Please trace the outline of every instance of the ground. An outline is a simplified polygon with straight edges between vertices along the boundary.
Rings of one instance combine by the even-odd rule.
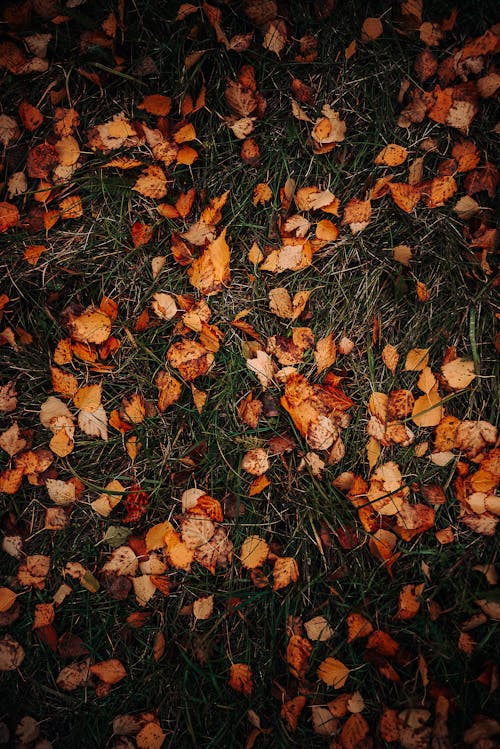
[[[4,9],[0,48],[2,158],[0,176],[0,359],[0,505],[2,533],[0,596],[0,741],[7,745],[37,747],[407,747],[496,746],[499,739],[497,649],[500,593],[497,574],[498,466],[498,248],[495,225],[498,74],[492,57],[499,46],[494,3],[402,2],[215,2],[190,5],[156,0],[56,3],[27,0]]]

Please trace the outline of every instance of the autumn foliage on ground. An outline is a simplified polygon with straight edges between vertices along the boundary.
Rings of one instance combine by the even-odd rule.
[[[499,29],[485,4],[480,14],[466,4],[444,10],[418,0],[370,5],[260,0],[168,4],[113,2],[99,7],[85,0],[22,0],[4,8],[0,45],[1,107],[0,220],[2,291],[0,295],[0,486],[2,578],[0,582],[0,744],[24,747],[108,746],[120,749],[196,746],[297,746],[491,749],[499,744],[498,666],[494,659],[500,608],[495,548],[500,511],[500,451],[497,426],[498,249],[494,204],[499,178],[496,164]]]

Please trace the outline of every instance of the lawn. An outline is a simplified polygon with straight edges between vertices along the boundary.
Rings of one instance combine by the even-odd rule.
[[[205,747],[492,748],[500,742],[498,537],[500,464],[498,436],[498,239],[494,209],[498,182],[498,13],[494,2],[376,2],[240,0],[195,4],[155,0],[81,1],[24,0],[4,7],[0,35],[0,355],[2,363],[0,386],[0,745],[43,749],[73,746],[138,749]]]

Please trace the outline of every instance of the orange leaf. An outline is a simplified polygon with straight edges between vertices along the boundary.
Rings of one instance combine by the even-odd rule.
[[[8,611],[12,606],[17,598],[17,594],[13,591],[3,586],[0,590],[0,612],[2,613]]]
[[[16,206],[10,203],[6,202],[0,202],[0,233],[4,232],[18,223],[20,219],[20,215],[18,210]]]
[[[420,199],[420,190],[411,185],[403,183],[395,183],[391,182],[388,185],[392,197],[396,205],[409,214],[416,206]]]
[[[253,687],[253,676],[251,668],[247,664],[239,663],[231,664],[228,684],[236,691],[248,696],[252,693]]]
[[[23,257],[30,265],[35,266],[39,259],[42,254],[47,251],[47,247],[43,245],[31,245],[24,250]]]
[[[230,258],[230,248],[225,239],[226,233],[226,229],[224,229],[219,236],[208,245],[200,257],[193,261],[188,270],[188,274],[191,284],[205,295],[213,294],[222,291],[229,279],[230,275],[230,270],[229,266]]]
[[[83,208],[81,199],[77,194],[63,199],[59,202],[60,216],[63,220],[80,218],[83,214]]]
[[[123,398],[122,400],[124,416],[133,424],[139,424],[143,422],[145,417],[145,406],[144,399],[140,393],[134,393],[128,398]]]
[[[258,183],[255,187],[253,191],[253,197],[252,202],[254,206],[264,203],[268,202],[272,197],[272,191],[267,183]]]
[[[180,194],[176,201],[175,206],[179,216],[182,218],[186,218],[190,212],[196,195],[196,191],[195,188],[191,188],[186,192]]]
[[[346,683],[350,670],[340,661],[331,657],[327,657],[320,665],[317,670],[317,677],[329,686],[333,686],[336,690],[342,688]]]
[[[367,43],[376,39],[383,33],[383,26],[380,18],[376,17],[367,17],[364,22],[362,26],[361,33],[361,39],[363,43]]]
[[[418,598],[421,595],[424,588],[424,583],[418,585],[408,584],[403,586],[399,594],[398,610],[394,618],[401,620],[408,620],[413,618],[418,613],[421,604]]]
[[[73,374],[65,372],[57,367],[51,367],[52,386],[54,391],[66,397],[72,397],[78,389],[78,380]]]
[[[137,248],[146,244],[150,241],[153,235],[154,230],[152,225],[147,224],[137,221],[132,225],[131,230],[133,244],[135,248]]]
[[[111,321],[107,314],[97,309],[89,308],[87,311],[76,317],[71,318],[68,325],[72,339],[77,342],[84,343],[103,343],[109,336],[111,332]]]
[[[403,163],[407,157],[407,149],[394,143],[389,144],[381,150],[375,159],[375,164],[378,165],[397,166]]]
[[[198,157],[198,153],[192,146],[182,145],[177,152],[176,161],[179,164],[189,165],[193,164]]]
[[[352,612],[347,616],[348,635],[347,642],[349,643],[355,640],[355,639],[368,636],[373,630],[373,626],[365,617],[358,613]]]
[[[127,675],[125,669],[122,664],[118,659],[113,658],[113,659],[106,660],[95,664],[90,667],[90,671],[102,681],[107,684],[112,685],[120,681]]]
[[[163,171],[158,165],[150,165],[141,174],[132,188],[133,190],[146,197],[160,199],[164,197],[167,193],[167,186],[165,173]]]
[[[308,639],[296,634],[292,634],[287,645],[286,659],[292,676],[297,679],[304,679],[309,666],[309,659],[313,648],[312,644]]]
[[[415,424],[422,427],[437,426],[443,417],[443,407],[441,397],[438,391],[438,383],[428,392],[416,399],[412,413],[412,419]]]
[[[343,748],[344,749],[356,749],[361,746],[364,746],[369,733],[369,726],[367,722],[360,713],[353,713],[343,725],[340,735],[340,742]]]
[[[172,101],[170,97],[159,94],[152,94],[145,97],[142,102],[138,106],[138,108],[144,110],[153,115],[165,117],[170,113]]]
[[[167,353],[167,359],[171,366],[179,370],[180,374],[186,381],[190,382],[207,372],[211,366],[214,360],[214,355],[203,346],[195,341],[184,338],[171,346]]]

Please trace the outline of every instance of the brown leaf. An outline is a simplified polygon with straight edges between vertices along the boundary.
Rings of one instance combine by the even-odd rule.
[[[214,355],[203,346],[196,342],[185,338],[171,346],[167,353],[167,359],[173,368],[178,369],[183,379],[189,382],[206,373],[212,365],[214,360]]]
[[[9,634],[5,634],[0,639],[0,672],[11,671],[15,670],[20,666],[23,661],[25,656],[25,652],[22,646],[13,638]]]
[[[296,731],[299,717],[306,704],[306,696],[300,695],[283,703],[280,714],[281,718],[286,721],[291,731]]]
[[[378,38],[383,32],[383,26],[380,18],[376,17],[367,17],[363,23],[361,31],[361,38],[362,42],[366,44],[367,42],[372,41]]]

